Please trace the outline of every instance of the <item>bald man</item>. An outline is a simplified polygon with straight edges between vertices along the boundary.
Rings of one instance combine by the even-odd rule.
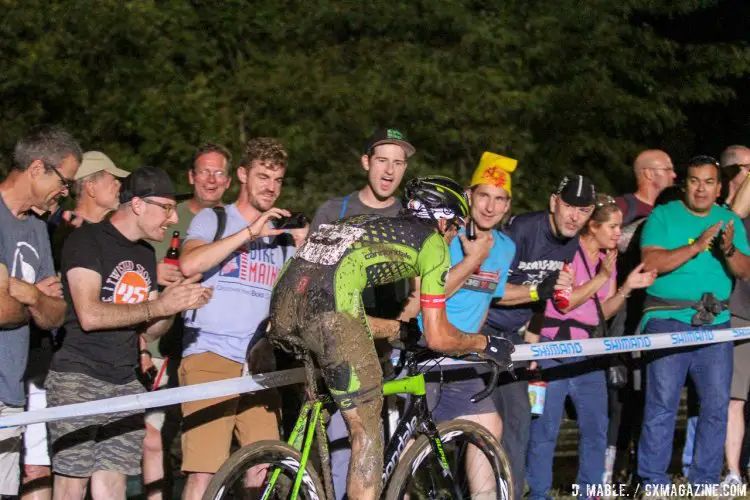
[[[637,189],[635,193],[629,194],[616,198],[616,202],[623,214],[623,225],[627,224],[636,219],[648,216],[652,210],[656,199],[664,189],[674,184],[676,174],[671,159],[665,151],[649,149],[642,152],[637,156],[634,162],[634,172],[637,184]]]
[[[615,201],[623,215],[623,226],[638,220],[645,220],[654,208],[654,203],[663,190],[674,184],[676,174],[671,159],[668,154],[660,150],[650,149],[641,152],[636,158],[633,165],[637,186],[636,192],[617,197]],[[637,438],[637,430],[642,404],[641,399],[634,396],[635,387],[628,387],[620,389],[609,388],[608,406],[609,418],[605,471],[602,481],[606,484],[611,484],[618,450],[622,459],[632,437]],[[625,335],[632,334],[642,313],[642,305],[646,294],[637,292],[627,303],[626,309],[619,313],[612,325],[613,331],[622,331]],[[640,248],[630,246],[630,239],[635,235],[634,231],[623,231],[620,243],[629,250],[618,261],[618,276],[626,276],[640,261]],[[630,467],[636,466],[631,462]]]

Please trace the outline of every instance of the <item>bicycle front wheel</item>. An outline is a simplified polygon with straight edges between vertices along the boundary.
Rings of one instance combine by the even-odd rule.
[[[232,454],[213,477],[204,495],[202,500],[217,500],[247,498],[261,498],[265,500],[291,500],[296,476],[300,471],[300,453],[288,444],[278,441],[260,441],[244,447]],[[325,497],[323,486],[317,474],[309,464],[302,473],[301,486],[296,498],[304,500],[317,500]],[[248,475],[254,479],[248,483]]]
[[[473,422],[464,420],[454,420],[437,425],[445,456],[455,483],[453,491],[448,487],[442,475],[439,461],[426,435],[421,435],[402,457],[388,485],[386,496],[386,500],[417,499],[475,499],[498,499],[509,500],[513,498],[513,488],[510,463],[504,451],[491,434],[482,426]]]

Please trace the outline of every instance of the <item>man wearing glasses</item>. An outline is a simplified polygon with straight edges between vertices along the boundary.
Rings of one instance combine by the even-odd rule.
[[[156,261],[153,249],[143,239],[159,240],[163,238],[169,226],[177,222],[176,205],[177,195],[167,174],[156,167],[141,167],[124,180],[120,195],[120,205],[109,220],[82,226],[69,236],[63,247],[61,270],[64,294],[70,306],[64,323],[65,337],[60,348],[54,355],[46,382],[48,403],[52,407],[144,392],[144,388],[136,378],[135,370],[138,362],[138,334],[154,339],[167,331],[175,314],[187,309],[198,309],[210,300],[213,291],[198,284],[199,275],[177,281],[159,293],[156,289]],[[53,498],[84,498],[87,488],[94,500],[102,498],[125,498],[126,476],[140,474],[144,434],[143,412],[126,412],[70,419],[48,424],[54,476]]]
[[[212,209],[222,205],[222,199],[231,182],[231,154],[223,145],[207,143],[197,148],[188,171],[188,181],[193,187],[193,198],[178,203],[176,209],[179,221],[170,227],[170,231],[179,231],[181,239],[185,238],[190,224],[197,213],[206,208]],[[170,407],[150,409],[146,414],[146,437],[144,443],[143,478],[149,500],[158,500],[169,496],[169,482],[164,482],[164,450],[169,448],[179,426],[182,417]],[[174,322],[168,333],[141,350],[141,367],[145,374],[150,369],[162,374],[154,381],[158,384],[154,389],[176,386],[176,374],[180,361],[182,345],[183,321],[179,316]],[[160,241],[150,241],[155,250],[157,261],[157,280],[159,285],[165,286],[184,277],[177,266],[163,261],[170,246],[171,238],[167,237]]]
[[[176,208],[179,222],[171,227],[171,231],[179,231],[183,240],[190,224],[197,213],[206,208],[214,208],[223,204],[222,198],[231,184],[231,168],[232,156],[228,149],[219,144],[207,143],[200,145],[193,156],[188,175],[188,181],[193,187],[193,196],[189,199],[178,203]],[[164,263],[163,260],[170,245],[170,237],[163,240],[150,242],[154,248],[159,264],[157,270],[159,285],[166,285],[182,277],[177,266]]]
[[[58,199],[68,194],[70,184],[79,166],[82,154],[79,146],[70,134],[58,127],[44,126],[35,129],[17,142],[14,149],[12,169],[0,187],[0,416],[6,416],[23,411],[26,398],[23,381],[28,359],[31,321],[40,328],[50,330],[60,326],[65,316],[65,303],[59,291],[59,281],[55,276],[47,230],[44,223],[30,213],[33,206],[46,211],[57,203]],[[0,495],[18,495],[20,473],[19,462],[21,428],[0,429]]]
[[[644,307],[643,331],[647,334],[656,333],[690,332],[694,335],[710,335],[709,330],[730,328],[729,300],[734,279],[750,279],[750,250],[744,226],[736,214],[716,203],[721,187],[719,162],[709,156],[696,156],[688,162],[684,197],[655,208],[645,223],[641,239],[641,249],[644,269],[658,272],[658,277],[648,289]],[[689,374],[695,385],[700,407],[697,424],[693,459],[687,477],[692,484],[718,484],[722,467],[732,373],[732,344],[718,343],[681,350],[644,352],[646,376],[644,418],[638,449],[638,475],[645,485],[670,485],[671,479],[667,472],[671,458],[673,434],[680,392]],[[663,490],[647,488],[657,495]]]
[[[673,185],[677,176],[674,169],[671,159],[668,154],[660,150],[645,150],[636,157],[633,167],[637,185],[637,192],[618,197],[615,200],[623,215],[623,226],[638,218],[647,217],[653,209],[654,203],[661,192],[666,188]]]

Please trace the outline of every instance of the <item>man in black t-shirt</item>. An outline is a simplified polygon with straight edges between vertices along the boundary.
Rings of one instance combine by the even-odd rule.
[[[142,239],[163,239],[167,227],[177,222],[175,207],[176,195],[166,172],[153,167],[142,167],[128,176],[120,194],[121,205],[110,220],[84,226],[70,235],[63,248],[61,270],[64,294],[68,305],[61,348],[55,353],[46,382],[49,406],[57,406],[143,392],[135,372],[138,362],[138,334],[154,338],[166,332],[177,312],[201,307],[210,299],[212,291],[197,284],[200,275],[169,285],[159,296],[156,290],[156,261],[153,249]],[[142,412],[126,412],[49,422],[55,497],[83,498],[90,478],[90,491],[93,498],[125,498],[126,475],[139,475],[145,429]]]

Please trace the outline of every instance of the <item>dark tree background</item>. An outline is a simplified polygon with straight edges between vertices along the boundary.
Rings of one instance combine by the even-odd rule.
[[[632,188],[631,161],[640,148],[663,147],[679,162],[697,152],[716,154],[729,143],[750,143],[747,115],[750,103],[744,89],[750,67],[749,2],[738,0],[508,0],[492,2],[467,0],[366,2],[347,0],[162,1],[82,0],[0,0],[0,167],[7,169],[12,144],[26,129],[40,122],[60,123],[76,134],[85,149],[103,150],[125,169],[148,163],[164,167],[184,186],[192,149],[202,141],[223,142],[239,155],[244,141],[258,135],[280,137],[290,152],[291,160],[281,204],[310,213],[321,200],[360,186],[364,177],[358,164],[365,137],[377,126],[388,125],[403,129],[418,149],[407,174],[446,173],[466,182],[484,149],[520,159],[514,192],[516,210],[542,207],[551,188],[564,172],[583,172],[593,177],[602,191],[620,192]]]

